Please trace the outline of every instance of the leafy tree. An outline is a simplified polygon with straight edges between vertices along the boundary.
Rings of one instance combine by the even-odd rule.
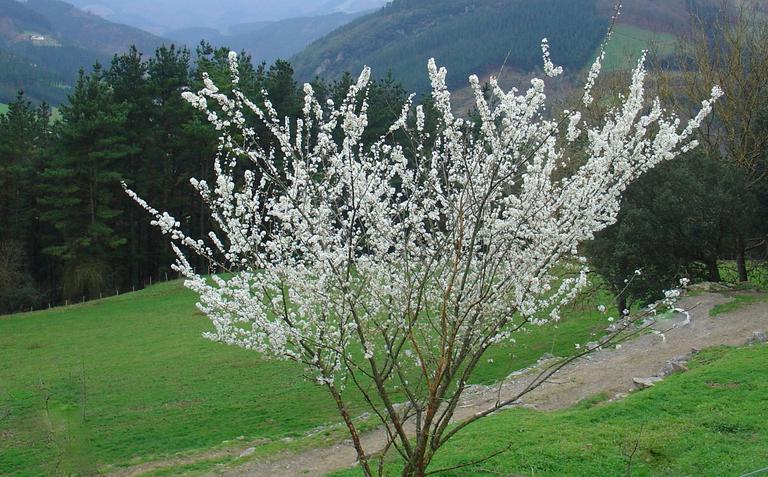
[[[681,277],[720,281],[718,260],[726,250],[735,225],[751,221],[753,214],[759,216],[761,211],[757,198],[745,192],[743,173],[698,151],[680,160],[661,165],[630,186],[625,194],[616,223],[597,234],[594,240],[586,244],[585,251],[594,269],[605,279],[617,296],[617,309],[624,310],[638,300],[646,302],[660,298],[663,290],[673,288]],[[634,277],[636,270],[642,271]],[[634,276],[628,284],[627,279]]]
[[[746,194],[762,194],[768,184],[768,135],[761,119],[765,110],[765,99],[768,94],[768,21],[763,13],[757,11],[746,2],[733,6],[723,1],[720,11],[693,17],[690,37],[681,41],[675,65],[678,70],[662,74],[662,83],[667,96],[675,102],[680,110],[693,109],[696,98],[713,84],[719,84],[725,93],[725,99],[718,104],[712,117],[699,132],[699,139],[709,155],[738,168],[744,176],[742,183]],[[747,281],[746,259],[751,239],[762,240],[768,230],[763,219],[762,226],[755,230],[755,222],[747,221],[731,224],[732,250],[736,259],[739,279]],[[741,217],[748,217],[753,203],[746,201],[741,204],[742,210]]]

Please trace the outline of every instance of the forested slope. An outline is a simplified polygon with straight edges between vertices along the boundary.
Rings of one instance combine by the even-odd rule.
[[[58,0],[32,0],[23,3],[15,0],[0,0],[0,101],[11,102],[19,90],[24,90],[29,99],[57,104],[64,101],[78,75],[80,68],[88,68],[96,62],[108,63],[113,54],[127,51],[131,45],[136,45],[142,51],[150,52],[163,43],[163,39],[138,29],[110,22],[80,10],[69,4]]]
[[[540,41],[546,36],[552,44],[552,53],[564,66],[578,68],[588,61],[604,35],[608,24],[607,18],[599,14],[595,0],[542,0],[534,2],[525,0],[395,0],[385,8],[346,25],[314,43],[292,60],[300,79],[311,79],[316,75],[335,77],[346,71],[356,72],[365,64],[372,67],[375,74],[384,75],[389,71],[409,89],[423,91],[429,86],[425,68],[427,58],[434,57],[450,71],[449,86],[455,87],[464,84],[468,75],[498,69],[509,52],[507,64],[518,71],[532,71],[541,64]]]

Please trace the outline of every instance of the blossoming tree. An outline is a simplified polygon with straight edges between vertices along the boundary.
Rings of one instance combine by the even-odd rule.
[[[367,124],[366,86],[371,73],[366,67],[341,104],[320,103],[308,84],[301,118],[279,118],[268,100],[256,105],[238,91],[238,64],[234,52],[230,56],[233,91],[225,95],[206,77],[204,90],[183,94],[221,132],[219,152],[214,161],[215,183],[191,180],[209,206],[215,227],[206,237],[190,238],[171,214],[157,211],[131,191],[127,192],[154,216],[154,223],[171,238],[186,285],[199,294],[199,307],[214,323],[211,339],[257,351],[270,358],[294,360],[328,390],[350,432],[365,476],[375,471],[348,408],[349,391],[365,400],[389,434],[389,446],[402,456],[405,476],[424,476],[435,452],[458,430],[513,401],[501,399],[493,408],[449,427],[468,380],[490,346],[513,341],[521,327],[558,320],[559,310],[586,282],[587,269],[577,245],[616,220],[623,189],[646,170],[695,146],[690,137],[721,92],[715,87],[698,114],[684,127],[655,100],[647,104],[643,87],[646,72],[640,60],[621,107],[608,113],[602,124],[582,125],[580,111],[565,111],[560,117],[550,118],[545,109],[545,81],[535,78],[526,91],[505,91],[491,78],[492,101],[487,100],[477,76],[470,78],[479,118],[475,124],[453,114],[445,70],[428,61],[437,126],[427,130],[424,107],[407,102],[386,136],[369,145],[360,141]],[[221,273],[205,277],[195,271],[188,260],[189,253],[206,257]],[[575,169],[567,151],[580,136],[585,136],[587,154]],[[589,73],[583,97],[584,107],[592,101],[591,91],[600,70],[601,55]],[[265,148],[247,117],[254,118],[268,129],[274,145]],[[544,71],[553,78],[563,71],[551,63],[547,41],[543,41]],[[565,264],[573,269],[571,274],[561,273]]]

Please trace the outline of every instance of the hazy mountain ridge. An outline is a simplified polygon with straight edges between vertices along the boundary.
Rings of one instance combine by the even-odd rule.
[[[205,27],[223,31],[235,24],[268,21],[277,21],[291,18],[321,16],[333,13],[356,13],[381,7],[388,0],[261,0],[257,2],[250,0],[229,0],[213,7],[211,2],[200,0],[168,0],[161,2],[149,0],[73,0],[74,4],[80,8],[99,14],[110,20],[128,24],[164,35],[176,30]]]
[[[113,54],[125,51],[132,45],[136,45],[140,50],[150,52],[167,40],[135,28],[110,22],[99,17],[82,11],[65,2],[57,0],[30,0],[24,3],[13,0],[0,0],[0,101],[8,101],[14,98],[18,89],[23,89],[31,99],[56,104],[64,100],[81,67],[88,68],[96,62],[107,63]]]
[[[578,68],[588,61],[607,30],[608,18],[598,12],[595,0],[537,0],[396,0],[382,9],[353,21],[317,41],[291,59],[300,80],[308,80],[317,75],[335,77],[346,71],[356,73],[365,65],[372,66],[375,75],[382,76],[390,72],[410,90],[423,91],[428,87],[426,60],[433,56],[449,70],[448,84],[455,88],[464,85],[469,74],[483,74],[499,67],[509,52],[508,68],[524,72],[539,68],[541,63],[540,39],[546,37],[550,38],[553,56],[566,67]]]
[[[178,30],[169,32],[168,36],[176,41],[193,46],[203,39],[217,46],[225,46],[237,51],[245,51],[252,55],[255,61],[270,63],[279,58],[286,59],[299,52],[312,42],[360,16],[364,13],[343,13],[339,12],[321,16],[292,18],[273,22],[256,22],[232,25],[224,32],[211,28],[201,27]]]
[[[358,73],[363,65],[371,66],[378,77],[390,72],[410,90],[423,91],[428,88],[425,67],[426,60],[432,56],[449,69],[449,85],[456,89],[465,86],[467,75],[476,73],[484,77],[497,72],[506,58],[505,77],[516,76],[521,79],[541,72],[540,39],[547,37],[550,41],[553,59],[571,73],[579,72],[592,61],[606,33],[609,20],[615,9],[616,0],[394,0],[382,9],[358,19],[330,33],[312,44],[291,59],[300,80],[309,80],[318,75],[334,78],[345,72]],[[612,44],[614,50],[630,46],[632,51],[623,52],[636,58],[658,38],[668,53],[674,50],[675,36],[685,35],[690,26],[691,14],[706,16],[714,14],[721,5],[720,0],[631,0],[623,4],[616,36],[639,33],[638,37],[617,39]],[[759,6],[766,8],[768,0],[759,0]]]
[[[28,0],[26,4],[29,9],[34,11],[45,18],[51,24],[56,35],[64,42],[78,47],[111,55],[117,52],[124,51],[133,44],[141,51],[150,51],[168,40],[137,28],[108,21],[98,16],[83,11],[68,3],[58,0]]]

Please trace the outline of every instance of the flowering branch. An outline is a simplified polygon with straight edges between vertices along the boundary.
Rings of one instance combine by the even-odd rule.
[[[558,122],[545,116],[545,82],[534,78],[526,91],[505,91],[491,78],[492,103],[487,102],[477,77],[469,77],[480,119],[476,125],[453,115],[445,70],[430,59],[428,69],[438,126],[428,131],[423,108],[407,101],[388,133],[405,132],[416,146],[412,152],[387,135],[368,145],[361,140],[368,124],[367,88],[371,71],[366,67],[340,104],[319,102],[312,87],[306,84],[302,118],[280,119],[268,98],[257,106],[238,90],[238,57],[229,54],[233,91],[225,95],[206,76],[201,91],[182,95],[220,131],[219,151],[214,160],[215,181],[192,180],[192,184],[210,207],[215,229],[199,240],[187,236],[169,213],[156,211],[129,190],[129,194],[155,217],[154,224],[170,237],[178,259],[174,267],[186,277],[185,285],[199,294],[198,306],[215,325],[208,338],[257,351],[269,358],[297,360],[331,393],[352,435],[365,474],[373,475],[354,424],[346,412],[345,389],[350,384],[357,388],[386,427],[393,444],[407,464],[403,474],[423,476],[434,452],[456,431],[445,433],[457,401],[487,349],[512,337],[526,323],[543,324],[558,320],[560,310],[587,282],[586,260],[578,254],[578,244],[615,221],[623,190],[643,172],[695,146],[690,137],[722,92],[715,87],[698,115],[683,128],[678,117],[666,114],[657,98],[648,107],[643,86],[646,72],[642,59],[635,70],[623,106],[609,112],[601,125],[582,125],[580,111],[569,112]],[[581,167],[563,178],[561,172],[571,160],[567,146],[586,134],[586,157]],[[205,277],[193,271],[188,253],[204,256],[228,274]],[[246,118],[256,118],[275,141],[266,146]],[[563,71],[550,61],[547,42],[542,44],[546,73],[555,76]],[[396,406],[394,390],[404,390],[409,406]],[[411,440],[404,421],[415,420],[416,436]],[[575,275],[563,277],[561,267],[569,267]]]

